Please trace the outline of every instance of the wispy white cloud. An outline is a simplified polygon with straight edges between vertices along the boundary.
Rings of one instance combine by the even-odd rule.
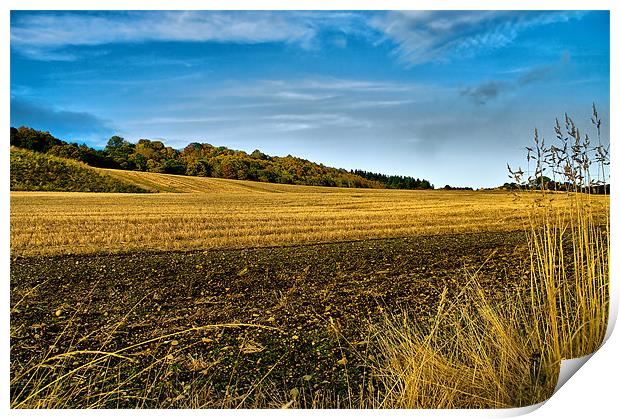
[[[65,51],[60,51],[54,48],[51,49],[44,47],[29,45],[20,45],[19,41],[13,44],[23,56],[41,61],[73,61],[77,59],[77,56],[73,53]]]
[[[333,94],[315,89],[310,89],[304,88],[298,84],[277,80],[265,80],[254,83],[245,83],[240,85],[236,83],[231,87],[226,87],[221,89],[216,93],[221,97],[257,98],[269,101],[268,103],[273,103],[273,101],[291,102],[308,101],[319,101],[332,98]]]
[[[371,128],[372,122],[368,120],[352,117],[344,114],[324,113],[306,113],[302,114],[286,114],[268,115],[262,119],[278,121],[273,125],[281,130],[285,130],[289,131],[294,130],[316,129],[329,127],[356,128]]]
[[[334,132],[334,130],[377,130],[379,125],[394,125],[408,108],[426,98],[449,95],[454,95],[457,90],[433,85],[420,85],[416,83],[410,83],[326,77],[283,80],[262,80],[251,83],[231,84],[214,91],[210,89],[208,94],[219,99],[211,104],[213,111],[227,113],[232,108],[236,110],[240,125],[247,125],[258,131],[278,133],[285,132],[319,130]],[[203,100],[200,92],[193,100],[199,101]],[[228,104],[232,100],[234,104]]]
[[[17,21],[12,33],[14,43],[54,47],[66,45],[96,45],[119,42],[172,41],[226,41],[250,43],[277,41],[289,39],[295,40],[312,35],[307,27],[293,25],[291,21],[276,14],[209,12],[186,11],[180,12],[173,11],[167,12],[147,11],[100,15],[67,13],[51,14],[29,14]]]
[[[357,92],[401,92],[410,91],[421,88],[423,86],[409,83],[383,82],[363,80],[328,78],[316,78],[296,81],[293,83],[297,88],[306,89],[328,90],[335,91],[341,90]]]
[[[252,44],[271,42],[297,44],[307,48],[314,46],[317,33],[326,28],[336,28],[342,33],[363,33],[360,29],[361,16],[354,13],[272,12],[184,11],[135,11],[131,12],[13,12],[11,24],[11,45],[18,52],[33,59],[46,60],[72,60],[76,58],[74,53],[66,51],[66,47],[103,45],[117,43],[138,43],[155,41],[224,42]]]
[[[360,100],[348,104],[348,107],[352,109],[373,108],[386,108],[402,106],[408,105],[417,102],[413,100]]]
[[[224,42],[253,44],[269,42],[278,42],[298,45],[304,48],[313,48],[323,43],[346,49],[348,36],[362,37],[371,42],[390,41],[395,44],[395,53],[405,63],[412,64],[449,59],[455,55],[471,55],[483,50],[503,47],[513,42],[520,32],[527,28],[579,18],[587,12],[575,11],[415,11],[366,13],[362,12],[228,11],[143,11],[117,12],[13,12],[11,18],[11,44],[14,50],[28,57],[41,60],[75,60],[76,52],[69,47],[92,46],[119,43],[139,43],[157,41]],[[321,41],[319,34],[325,35]]]
[[[234,119],[233,118],[225,117],[217,116],[219,117],[156,117],[131,120],[126,121],[127,124],[134,125],[145,125],[160,124],[164,125],[175,124],[186,124],[209,123],[219,123],[228,122]]]
[[[263,96],[270,96],[276,98],[287,100],[293,100],[312,101],[328,99],[334,96],[332,95],[320,94],[314,93],[294,91],[277,91],[272,93],[264,92]],[[258,94],[260,96],[262,95]]]
[[[586,12],[576,11],[404,11],[402,12],[390,12],[377,16],[370,20],[370,24],[376,29],[384,33],[384,41],[391,41],[396,45],[395,52],[402,61],[410,65],[433,61],[449,61],[455,56],[471,56],[486,50],[500,48],[512,43],[523,30],[532,27],[581,18]]]
[[[295,102],[304,101],[321,101],[346,98],[355,99],[355,96],[368,95],[380,96],[374,101],[375,105],[384,107],[403,104],[398,101],[393,100],[392,95],[407,94],[435,89],[437,86],[419,84],[331,78],[320,78],[293,80],[262,80],[250,85],[246,83],[241,86],[234,86],[221,89],[217,94],[223,97],[230,96],[249,98],[256,98]],[[361,107],[373,105],[370,101],[359,101],[356,106]],[[268,105],[273,102],[262,103]]]
[[[160,86],[165,84],[174,85],[183,82],[198,82],[204,79],[208,72],[204,71],[194,71],[189,73],[171,76],[147,77],[132,79],[114,77],[110,76],[106,78],[98,76],[95,82],[99,85],[106,86],[124,87],[131,86]],[[49,77],[50,80],[62,80],[63,84],[68,85],[88,85],[93,83],[93,78],[97,73],[92,71],[92,77],[88,77],[88,72],[81,72],[85,75],[79,78],[72,78],[68,77],[62,78],[62,75],[58,74]],[[72,75],[69,72],[68,76]]]
[[[307,123],[291,122],[278,122],[280,123],[266,124],[262,126],[268,131],[285,132],[301,131],[316,128],[312,125]]]

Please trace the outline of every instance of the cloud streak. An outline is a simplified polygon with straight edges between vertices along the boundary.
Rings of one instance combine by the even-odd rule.
[[[423,11],[405,11],[401,12],[389,12],[371,19],[370,24],[377,30],[384,33],[384,41],[389,41],[395,44],[395,52],[399,59],[408,65],[412,65],[435,61],[448,61],[455,56],[473,56],[483,51],[504,47],[512,43],[523,30],[533,27],[580,18],[586,13],[578,11]]]
[[[315,113],[306,113],[302,114],[282,114],[267,116],[262,119],[276,121],[275,127],[280,128],[284,127],[286,129],[278,129],[289,131],[311,129],[317,129],[331,127],[354,128],[358,129],[361,128],[367,129],[372,126],[372,122],[367,119],[360,119],[341,114]]]
[[[547,80],[553,77],[554,73],[558,70],[555,66],[541,66],[529,69],[522,74],[518,79],[517,83],[520,85],[526,85]]]
[[[313,47],[317,33],[329,27],[337,28],[343,33],[363,33],[358,29],[360,17],[353,13],[341,13],[335,12],[327,14],[247,11],[241,12],[215,11],[134,11],[127,12],[13,12],[11,16],[11,44],[14,49],[29,58],[41,60],[75,60],[76,54],[64,50],[69,47],[93,46],[118,43],[173,42],[225,42],[247,44],[275,42],[294,44],[307,48]],[[344,47],[346,42],[339,42]]]
[[[287,80],[263,80],[251,85],[234,86],[220,90],[218,94],[222,96],[241,97],[248,98],[253,97],[288,102],[318,102],[353,96],[370,96],[373,100],[360,101],[350,104],[355,107],[382,107],[403,105],[410,102],[410,95],[415,92],[419,93],[426,91],[437,89],[437,86],[417,84],[348,79],[330,78],[322,78]],[[404,96],[407,100],[395,100],[394,95]]]

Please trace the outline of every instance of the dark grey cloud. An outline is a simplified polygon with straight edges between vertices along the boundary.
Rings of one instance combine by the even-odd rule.
[[[12,97],[10,108],[10,120],[12,126],[29,126],[36,129],[40,129],[51,132],[56,136],[72,138],[87,137],[92,138],[112,133],[114,129],[109,122],[90,113],[56,109],[48,106],[37,104],[18,98]]]
[[[481,83],[480,85],[468,86],[461,90],[461,95],[469,98],[478,105],[483,105],[491,100],[496,98],[501,94],[512,89],[512,85],[509,83],[501,81],[492,80]]]
[[[527,85],[543,82],[554,78],[560,70],[561,66],[565,65],[569,61],[564,54],[560,64],[556,64],[533,67],[517,71],[518,77],[511,80],[490,80],[479,83],[481,84],[467,86],[461,89],[461,95],[469,98],[478,105],[483,105],[497,98],[501,95]]]

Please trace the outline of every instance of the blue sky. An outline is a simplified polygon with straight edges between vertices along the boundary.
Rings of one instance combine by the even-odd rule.
[[[555,118],[571,113],[584,131],[592,131],[588,125],[592,101],[596,103],[605,123],[602,137],[609,139],[609,12],[579,11],[451,11],[411,12],[307,11],[249,12],[197,11],[11,12],[11,126],[27,125],[50,132],[60,138],[100,147],[115,133],[133,142],[141,138],[160,139],[177,149],[195,141],[276,155],[291,154],[336,167],[424,177],[436,185],[491,187],[507,181],[506,164],[523,164],[523,147],[530,144],[535,126],[551,140]]]

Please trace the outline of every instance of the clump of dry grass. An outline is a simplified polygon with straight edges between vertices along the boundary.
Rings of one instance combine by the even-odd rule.
[[[389,408],[503,408],[529,405],[545,399],[552,393],[557,377],[558,363],[541,365],[541,348],[532,345],[529,323],[533,318],[528,306],[521,301],[492,302],[474,279],[465,286],[459,295],[457,302],[447,303],[445,290],[436,315],[431,324],[420,324],[410,317],[387,317],[377,338],[377,343],[383,358],[376,373],[385,391],[378,406]]]
[[[539,310],[550,313],[534,326],[541,342],[547,334],[553,337],[546,340],[550,346],[547,352],[553,352],[555,357],[568,358],[580,357],[593,353],[603,342],[607,327],[609,306],[609,263],[610,217],[609,208],[597,208],[593,193],[601,193],[606,196],[608,191],[606,168],[609,164],[609,151],[601,144],[600,133],[601,121],[593,105],[592,122],[597,129],[598,144],[593,145],[588,135],[582,136],[571,118],[566,115],[564,129],[556,122],[555,133],[562,147],[546,147],[543,141],[536,141],[536,167],[535,174],[543,183],[545,171],[554,173],[557,179],[554,184],[563,185],[570,202],[568,207],[560,209],[551,202],[545,207],[532,210],[529,239],[531,262],[532,302],[539,305]]]

